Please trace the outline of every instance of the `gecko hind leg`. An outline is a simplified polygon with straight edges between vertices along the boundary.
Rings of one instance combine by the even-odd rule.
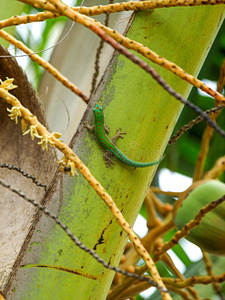
[[[112,157],[114,156],[112,152],[110,151],[106,151],[104,154],[104,159],[106,160],[105,165],[106,163],[106,167],[114,168],[113,167],[114,163],[111,158]],[[124,138],[123,135],[127,133],[126,132],[122,132],[120,127],[116,132],[116,135],[113,137],[112,142],[116,147],[116,142],[119,137]]]
[[[106,161],[105,160],[105,164],[107,168],[109,167],[113,169],[113,165],[115,164],[111,159],[112,155],[113,156],[112,152],[108,151],[106,151],[103,156]]]

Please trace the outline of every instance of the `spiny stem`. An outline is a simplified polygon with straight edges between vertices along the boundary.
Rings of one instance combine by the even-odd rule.
[[[171,137],[168,143],[169,145],[175,143],[178,139],[179,138],[188,130],[192,128],[193,126],[198,124],[198,123],[202,122],[203,118],[202,116],[198,116],[198,117],[192,120],[187,124],[181,127],[176,133],[173,137]],[[222,104],[205,111],[204,113],[210,116],[218,111],[223,109],[225,106],[224,104]]]
[[[90,7],[71,7],[74,11],[78,11],[84,15],[91,16],[103,14],[109,14],[119,12],[128,11],[132,11],[147,10],[151,9],[167,7],[167,8],[172,7],[188,6],[190,7],[194,6],[207,5],[216,5],[225,4],[225,0],[172,0],[155,0],[153,1],[135,1],[118,3],[107,5],[101,5]],[[43,21],[49,19],[60,17],[61,15],[55,11],[56,10],[52,7],[48,7],[49,11],[40,12],[35,15],[30,15],[20,16],[16,15],[7,19],[0,21],[0,29],[5,27],[18,25],[22,24],[26,24],[32,22]],[[36,8],[42,7],[44,10],[44,4],[37,6],[38,1],[35,1],[35,5],[31,0],[17,0],[30,5]]]
[[[166,7],[167,8],[171,7],[188,6],[213,5],[225,4],[225,0],[152,0],[150,1],[133,1],[118,3],[107,5],[101,5],[90,7],[81,7],[80,12],[82,14],[84,14],[90,16],[102,14],[107,14],[125,11],[133,11],[146,10]],[[74,10],[78,10],[75,7]]]
[[[87,7],[83,6],[80,9],[76,7],[72,8],[74,11],[78,11],[83,14],[90,16],[104,14],[109,14],[118,12],[129,11],[149,10],[150,9],[176,7],[184,6],[188,6],[193,7],[191,6],[210,5],[218,5],[225,4],[225,0],[153,0],[151,1],[131,1],[105,5],[99,5],[91,7]],[[57,15],[57,11],[54,7],[49,5],[48,1],[36,0],[35,3],[31,0],[18,0],[21,2],[26,3],[36,8],[42,8],[51,12]]]
[[[10,170],[14,170],[22,174],[24,177],[29,178],[33,181],[33,183],[40,187],[44,187],[45,191],[47,190],[47,185],[40,183],[35,179],[37,178],[27,173],[20,168],[16,166],[4,163],[0,163],[0,168],[6,168]]]

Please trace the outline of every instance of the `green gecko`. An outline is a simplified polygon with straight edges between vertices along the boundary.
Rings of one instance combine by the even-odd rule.
[[[126,132],[121,132],[120,130],[122,129],[117,130],[117,133],[113,139],[111,141],[107,134],[109,131],[108,127],[105,126],[104,121],[104,114],[102,108],[99,104],[96,104],[93,110],[95,119],[95,124],[91,126],[88,122],[84,122],[84,126],[88,129],[92,131],[94,130],[94,132],[101,146],[107,151],[104,155],[104,157],[106,161],[105,163],[108,168],[110,166],[112,169],[113,167],[114,162],[109,158],[109,154],[112,154],[124,163],[130,166],[137,167],[146,167],[154,165],[159,163],[162,159],[162,158],[156,161],[150,162],[137,162],[130,159],[121,152],[116,146],[116,141],[119,137],[123,138],[124,137],[120,134],[126,134]]]

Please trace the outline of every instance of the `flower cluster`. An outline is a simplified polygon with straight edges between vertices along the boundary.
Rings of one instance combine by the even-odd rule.
[[[75,163],[72,161],[68,159],[64,156],[58,163],[60,164],[60,171],[67,173],[68,172],[70,173],[70,177],[72,177],[76,174],[77,176],[78,174],[75,169]]]
[[[53,133],[49,135],[45,134],[40,137],[41,141],[37,144],[41,144],[42,146],[43,151],[44,149],[48,150],[48,144],[49,144],[53,147],[55,147],[55,143],[52,139],[53,136],[54,138],[59,139],[60,136],[61,138],[61,134],[56,132],[53,132]]]
[[[17,88],[17,86],[15,85],[13,85],[14,78],[10,78],[6,77],[7,79],[4,81],[3,82],[0,78],[0,88],[4,88],[6,90],[11,90],[15,88]]]
[[[12,109],[7,108],[7,111],[10,112],[8,115],[11,119],[11,120],[15,120],[16,124],[18,123],[18,117],[21,117],[22,115],[20,109],[21,109],[21,105],[20,107],[15,106],[13,107],[12,108]]]
[[[8,116],[13,120],[15,120],[16,124],[18,123],[18,118],[22,116],[21,122],[21,126],[23,135],[30,134],[32,140],[37,137],[40,141],[37,143],[41,145],[43,150],[48,150],[48,145],[55,147],[56,142],[58,141],[60,142],[59,138],[61,137],[61,133],[54,132],[50,134],[47,130],[43,130],[43,126],[38,123],[36,117],[32,115],[32,124],[30,124],[31,112],[24,112],[23,107],[18,100],[13,95],[7,94],[10,100],[9,103],[12,105],[12,109],[7,108],[8,113],[9,112]],[[61,167],[63,172],[69,172],[71,177],[77,174],[75,168],[75,163],[65,157],[60,161]],[[4,89],[8,94],[8,91],[13,89],[18,86],[12,84],[14,80],[13,78],[10,79],[8,78],[4,81],[0,80],[0,88]],[[26,128],[29,124],[29,129]]]

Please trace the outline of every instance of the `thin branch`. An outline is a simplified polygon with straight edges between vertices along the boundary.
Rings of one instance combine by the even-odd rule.
[[[184,70],[178,66],[174,63],[164,58],[153,51],[147,47],[122,35],[114,30],[103,25],[99,22],[95,22],[94,24],[101,28],[106,33],[125,48],[133,50],[139,53],[161,67],[170,71],[177,76],[196,87],[207,93],[219,101],[225,101],[225,98],[221,94],[217,93],[210,88],[204,83],[200,80],[189,74]],[[55,15],[49,12],[43,12],[33,16],[30,15],[26,16],[15,16],[7,20],[0,21],[0,28],[7,26],[18,24],[24,24],[32,22],[42,21],[48,18],[55,16]],[[87,21],[93,22],[93,20],[86,17]],[[137,2],[141,4],[145,2]],[[80,13],[82,13],[82,9],[81,7]],[[103,45],[101,41],[101,47]],[[152,2],[147,1],[151,4]],[[60,15],[58,13],[58,18]]]
[[[99,43],[99,45],[96,51],[95,64],[95,69],[92,78],[92,83],[91,88],[90,95],[92,94],[96,86],[97,80],[99,74],[100,66],[99,67],[101,53],[103,49],[104,45],[104,40],[101,39]],[[109,21],[109,14],[107,14],[104,21],[104,25],[108,27]],[[109,4],[112,5],[114,0],[109,0]]]
[[[155,251],[153,259],[158,262],[160,256],[167,251],[177,244],[180,239],[188,235],[190,230],[198,226],[201,222],[204,216],[208,213],[213,210],[219,205],[225,201],[225,195],[220,198],[204,206],[195,217],[195,218],[188,223],[179,231],[177,231],[170,241],[166,242],[163,246],[164,247],[159,248]]]
[[[203,251],[202,252],[203,256],[203,260],[206,266],[206,268],[208,275],[212,277],[216,275],[214,273],[213,270],[213,265],[211,260],[209,254]],[[221,300],[224,300],[224,298],[221,292],[219,284],[216,282],[215,282],[212,284],[215,291],[218,295]]]
[[[175,7],[186,6],[190,6],[190,7],[194,6],[207,5],[218,5],[225,4],[225,0],[155,0],[151,1],[136,1],[124,2],[106,5],[101,5],[90,7],[81,6],[79,13],[89,16],[93,16],[96,15],[116,13],[116,12],[131,11],[148,10],[150,9]],[[48,1],[41,0],[35,1],[29,0],[17,0],[30,5],[36,8],[43,8],[44,10],[48,10],[52,12],[57,16],[57,10],[53,7],[48,4],[44,3]],[[74,6],[73,10],[78,12],[79,8],[75,7]]]
[[[5,31],[4,30],[0,30],[0,36],[7,41],[28,55],[33,61],[37,63],[45,69],[50,73],[65,86],[68,88],[77,95],[83,99],[86,104],[89,100],[87,96],[83,94],[83,92],[78,88],[64,76],[55,68],[48,62],[46,61],[38,55],[36,54],[24,44]]]
[[[180,279],[167,278],[163,278],[164,283],[181,289],[197,284],[202,284],[206,285],[211,284],[215,282],[219,283],[223,283],[225,280],[225,272],[220,275],[216,276],[217,275],[211,276],[194,276],[182,281],[178,280]]]
[[[206,179],[217,179],[225,170],[225,156],[218,158],[211,170],[210,170],[207,172],[205,174],[203,178]]]
[[[163,261],[168,268],[169,266],[169,268],[179,279],[184,280],[186,279],[183,274],[180,273],[180,272],[175,265],[173,261],[167,252],[162,255],[162,263]],[[192,287],[187,287],[187,288],[189,292],[191,296],[192,294],[193,299],[200,300],[202,300],[201,299],[198,294],[197,290]]]
[[[154,0],[150,1],[134,1],[118,3],[107,5],[101,5],[90,7],[86,7],[82,6],[80,10],[80,13],[90,16],[102,14],[107,14],[125,11],[133,11],[146,10],[160,8],[164,8],[186,6],[191,6],[210,5],[214,5],[225,4],[225,0]]]
[[[17,0],[19,1],[29,5],[32,6],[37,9],[41,8],[45,10],[48,10],[49,11],[58,13],[58,10],[55,8],[56,7],[47,1],[45,0]]]
[[[193,299],[188,296],[187,292],[183,291],[182,290],[182,289],[191,287],[192,286],[196,284],[201,284],[206,285],[214,283],[223,283],[225,280],[225,272],[220,275],[216,276],[217,275],[211,276],[195,276],[182,280],[183,279],[173,278],[168,278],[162,277],[163,281],[168,289],[175,292],[176,293],[180,294],[183,298],[184,299]],[[139,292],[143,291],[149,288],[151,286],[146,282],[141,282],[134,285],[129,285],[131,286],[127,289],[121,292],[121,298],[113,297],[115,298],[112,297],[114,292],[113,290],[109,295],[107,299],[109,300],[120,299],[125,299],[129,298],[129,296],[133,295],[135,289],[138,293]]]
[[[171,137],[168,143],[168,145],[175,143],[186,131],[190,130],[193,126],[198,124],[199,123],[203,121],[203,117],[202,116],[198,116],[198,117],[192,120],[187,124],[181,127],[176,133],[173,137]],[[219,111],[223,109],[225,106],[224,104],[222,104],[205,111],[204,113],[210,116]]]
[[[164,191],[160,189],[161,188],[155,186],[151,186],[151,190],[156,194],[161,194],[173,197],[178,197],[184,192],[178,192]]]
[[[206,159],[209,151],[210,146],[210,142],[213,136],[214,131],[212,127],[208,126],[206,126],[206,127],[203,134],[201,142],[201,147],[196,164],[193,179],[193,181],[197,181],[201,179],[202,177]],[[225,83],[225,60],[224,60],[221,67],[220,72],[220,74],[217,85],[217,91],[221,93],[222,93],[223,88]],[[216,120],[220,113],[220,110],[219,110],[211,116],[211,118],[214,122]],[[217,100],[215,105],[219,105],[218,101]]]

